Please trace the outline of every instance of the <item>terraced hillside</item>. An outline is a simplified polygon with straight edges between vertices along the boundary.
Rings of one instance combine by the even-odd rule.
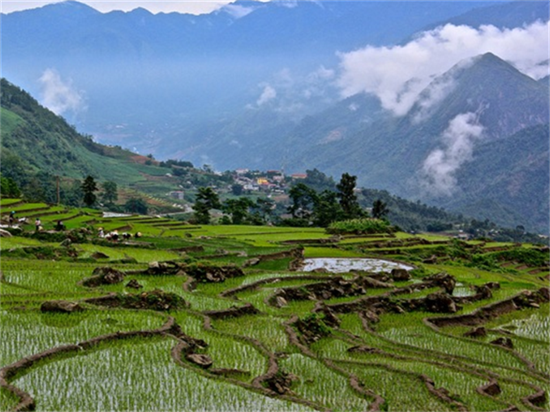
[[[548,410],[550,327],[549,323],[548,250],[539,246],[469,241],[406,233],[328,235],[323,229],[239,226],[195,226],[162,218],[139,216],[104,217],[95,210],[71,210],[2,199],[2,216],[12,210],[31,219],[19,229],[7,228],[14,236],[0,238],[1,268],[0,410],[27,410],[246,411],[447,411]],[[133,235],[113,242],[97,236],[99,228]],[[46,230],[36,234],[31,220],[36,213]],[[60,232],[52,230],[57,221],[62,219],[68,230]]]

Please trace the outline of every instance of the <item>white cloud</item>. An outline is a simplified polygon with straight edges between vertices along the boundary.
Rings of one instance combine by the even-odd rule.
[[[405,115],[416,101],[421,91],[427,87],[434,77],[446,72],[459,62],[487,52],[491,52],[512,64],[519,70],[535,79],[540,79],[548,74],[549,22],[544,23],[539,21],[526,27],[510,29],[500,29],[493,26],[482,26],[478,29],[466,26],[457,26],[449,24],[423,33],[415,39],[404,45],[389,47],[377,47],[369,46],[352,52],[340,54],[340,74],[337,83],[344,97],[363,92],[378,96],[384,108],[391,111],[396,115]],[[437,98],[441,98],[440,93],[447,89],[442,87]]]
[[[441,136],[443,147],[434,150],[428,155],[423,164],[421,172],[421,185],[426,192],[433,195],[437,195],[450,196],[456,188],[456,180],[455,173],[463,164],[472,159],[473,148],[476,140],[482,137],[484,127],[478,123],[476,114],[470,112],[457,115],[454,119],[450,121],[448,127]]]
[[[220,9],[226,12],[232,16],[236,18],[240,18],[245,16],[249,14],[254,11],[254,7],[246,7],[239,5],[233,4],[229,4]]]
[[[327,92],[327,87],[334,78],[335,76],[335,71],[331,69],[328,69],[321,65],[318,69],[313,72],[309,73],[306,77],[304,82],[302,96],[307,99],[318,98],[324,98]]]
[[[271,86],[269,84],[265,84],[262,92],[256,103],[259,106],[261,106],[273,99],[276,98],[277,94],[276,90]]]
[[[472,64],[475,60],[475,58],[461,61],[450,70],[444,74],[434,79],[417,97],[415,102],[417,110],[413,118],[413,122],[419,123],[430,116],[431,112],[455,87],[456,83],[454,79],[457,72]]]
[[[274,0],[275,3],[284,7],[289,8],[294,8],[298,6],[298,0]]]
[[[290,114],[294,117],[299,117],[310,111],[319,109],[320,106],[325,106],[332,103],[337,100],[337,90],[334,84],[334,80],[336,76],[335,70],[320,66],[311,72],[303,73],[292,72],[289,68],[284,68],[276,72],[267,80],[259,84],[261,91],[259,98],[254,102],[245,106],[249,109],[254,109],[264,105],[269,102],[270,109],[282,113]]]
[[[86,108],[82,93],[74,88],[70,80],[63,80],[57,71],[53,69],[46,69],[39,80],[42,88],[42,95],[41,104],[60,116],[67,112],[78,113]]]

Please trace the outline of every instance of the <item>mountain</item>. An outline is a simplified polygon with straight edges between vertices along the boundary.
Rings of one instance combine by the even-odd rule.
[[[458,212],[467,211],[469,215],[481,217],[490,215],[490,219],[509,226],[530,222],[530,228],[545,232],[548,224],[547,202],[548,186],[548,87],[526,76],[493,54],[489,53],[478,57],[469,64],[460,64],[433,81],[422,94],[427,97],[435,85],[444,83],[450,85],[445,97],[439,96],[439,103],[428,107],[422,98],[404,117],[384,116],[371,105],[369,111],[374,117],[366,122],[359,110],[348,110],[348,117],[341,114],[349,100],[311,119],[306,120],[289,135],[286,146],[291,148],[282,157],[296,168],[318,168],[334,175],[341,173],[343,164],[348,172],[358,175],[361,186],[385,189],[404,197],[424,199]],[[484,203],[489,199],[508,209],[500,215],[493,208],[476,210],[475,205]],[[363,128],[353,134],[345,134],[349,124],[362,124]],[[523,145],[519,151],[511,149],[521,141]],[[511,196],[514,184],[517,189],[515,195]],[[467,170],[484,170],[477,174]],[[529,175],[530,185],[523,182]],[[476,126],[482,130],[478,136]],[[339,136],[332,140],[326,136]]]
[[[515,1],[498,4],[485,8],[483,13],[479,13],[474,10],[465,12],[465,13],[451,18],[446,22],[457,25],[467,25],[473,27],[478,27],[489,24],[501,28],[511,28],[520,27],[522,23],[537,21],[535,20],[548,21],[550,14],[550,4],[546,1]]]
[[[548,123],[523,129],[505,139],[483,142],[474,148],[472,160],[457,172],[457,185],[469,188],[468,192],[464,191],[459,198],[449,199],[441,205],[461,211],[466,215],[488,218],[498,224],[511,227],[523,224],[525,227],[534,228],[543,233],[548,228],[549,202],[550,197],[548,179],[550,175],[549,158],[549,131]]]
[[[142,8],[129,12],[100,13],[80,3],[69,1],[31,10],[2,15],[2,74],[35,96],[44,96],[61,83],[67,84],[82,97],[82,104],[60,112],[81,130],[98,137],[104,143],[119,144],[161,157],[173,154],[174,139],[181,148],[200,145],[204,128],[216,122],[224,128],[227,116],[241,116],[247,107],[256,105],[267,83],[278,82],[292,90],[292,83],[303,81],[321,66],[332,66],[338,63],[337,52],[352,50],[366,44],[393,44],[434,21],[440,21],[491,2],[359,2],[355,1],[237,2],[209,14],[197,16],[174,13],[153,15]],[[327,107],[326,96],[315,99],[291,96],[296,102],[291,113],[303,116]],[[52,72],[58,77],[55,83],[43,75]],[[195,160],[199,162],[203,152]]]

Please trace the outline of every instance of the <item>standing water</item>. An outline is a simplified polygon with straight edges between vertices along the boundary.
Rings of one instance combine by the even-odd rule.
[[[358,271],[379,272],[391,272],[392,269],[398,268],[408,270],[414,269],[414,267],[400,263],[379,259],[357,258],[312,258],[308,259],[304,259],[304,263],[301,271],[310,272],[319,269],[323,269],[333,273],[346,273],[354,270]]]

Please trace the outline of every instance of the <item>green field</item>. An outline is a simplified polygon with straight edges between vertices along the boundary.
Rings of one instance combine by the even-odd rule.
[[[46,232],[35,234],[32,220],[13,236],[0,238],[1,267],[0,298],[0,410],[75,411],[368,411],[443,411],[548,410],[547,392],[550,386],[549,336],[549,304],[540,288],[548,288],[548,251],[531,245],[485,244],[486,252],[479,241],[462,242],[448,238],[400,233],[378,237],[343,236],[336,241],[322,229],[242,226],[195,226],[159,218],[143,216],[103,218],[99,211],[68,209],[2,200],[2,215],[14,209],[19,216],[39,212]],[[411,279],[393,281],[390,273],[308,273],[288,268],[301,258],[377,258],[414,265]],[[476,321],[487,333],[477,338],[463,336],[474,327],[463,322],[451,323],[458,317],[486,311],[506,300],[511,302],[503,312]],[[114,268],[124,275],[121,281],[85,287],[86,281],[98,267]],[[57,300],[79,304],[82,310],[70,313],[42,312],[43,302]],[[97,237],[99,227],[143,236],[112,242]],[[442,294],[456,311],[438,311],[422,305],[432,295]],[[433,275],[447,273],[456,283],[453,294],[442,293],[442,287],[430,283]],[[162,305],[154,293],[162,292],[186,301],[179,306]],[[463,299],[477,294],[487,282],[494,282],[489,295],[467,301]],[[218,268],[232,268],[238,276],[215,280]],[[58,219],[64,219],[68,232],[54,232],[53,227]],[[111,296],[113,304],[95,303],[89,299]],[[191,354],[210,360],[212,365],[199,365]],[[142,302],[140,308],[121,306],[131,300]],[[196,275],[202,267],[211,275],[205,278]],[[158,270],[153,262],[170,262]],[[509,346],[492,342],[509,339]],[[131,282],[141,285],[141,289],[130,288]]]

